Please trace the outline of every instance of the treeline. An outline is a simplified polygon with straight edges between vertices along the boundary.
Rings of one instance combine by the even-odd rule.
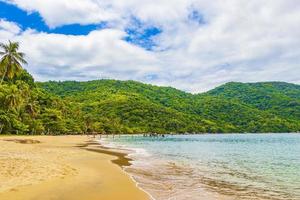
[[[18,52],[18,43],[9,42],[8,44],[1,44],[3,51],[0,51],[1,58],[0,65],[1,82],[0,87],[0,134],[75,134],[98,133],[114,134],[153,133],[217,133],[248,132],[295,132],[300,131],[300,89],[299,85],[275,82],[250,84],[238,83],[228,83],[206,93],[194,95],[169,87],[160,87],[132,81],[102,80],[83,82],[68,81],[62,82],[55,82],[35,83],[33,77],[22,68],[21,63],[26,64],[23,53]]]
[[[126,93],[119,93],[115,91],[108,92],[102,91],[102,95],[98,96],[91,91],[87,93],[85,92],[79,96],[86,98],[87,101],[78,100],[67,97],[63,98],[49,92],[35,84],[32,77],[24,70],[12,80],[4,80],[0,87],[0,134],[49,134],[53,135],[64,134],[82,134],[103,133],[107,134],[138,133],[185,133],[224,132],[224,128],[217,124],[209,120],[205,120],[198,116],[194,115],[189,115],[161,105],[156,104],[141,96],[136,94]]]
[[[296,105],[299,100],[298,96],[288,99],[284,98],[285,94],[272,96],[271,100],[267,98],[257,97],[264,101],[270,102],[274,107],[261,109],[254,101],[244,102],[237,98],[231,97],[226,98],[221,95],[207,93],[195,95],[168,87],[159,87],[132,81],[104,80],[95,80],[97,81],[79,82],[71,81],[38,83],[38,85],[53,94],[61,96],[65,100],[74,104],[79,103],[83,112],[90,114],[94,121],[105,121],[112,122],[118,126],[121,133],[141,133],[146,132],[169,133],[220,133],[245,132],[249,133],[256,132],[296,132],[300,130],[300,123],[299,112]],[[272,101],[278,101],[277,97],[286,104],[275,105]],[[237,97],[241,95],[247,96],[247,92],[241,91]],[[269,83],[268,86],[272,85],[276,86],[284,83]],[[229,90],[232,86],[227,84],[225,87]],[[284,84],[292,87],[295,85],[286,83]],[[278,112],[287,114],[284,115],[278,115]],[[254,96],[256,95],[248,92],[248,95]],[[281,93],[279,88],[276,93]],[[104,122],[101,127],[106,127]],[[297,88],[298,93],[300,93],[300,89]],[[283,88],[287,92],[288,88]]]
[[[0,63],[0,74],[1,78],[0,83],[0,134],[58,134],[67,133],[71,130],[81,132],[82,130],[86,131],[84,121],[81,120],[82,115],[76,116],[76,109],[72,110],[70,105],[59,97],[55,95],[51,94],[36,86],[33,77],[22,68],[22,64],[26,64],[24,57],[24,53],[18,51],[19,45],[17,42],[10,42],[7,44],[0,43],[0,54],[1,58]]]

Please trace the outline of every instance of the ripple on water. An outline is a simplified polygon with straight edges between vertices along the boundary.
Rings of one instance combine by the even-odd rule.
[[[215,135],[193,136],[173,136],[160,139],[138,137],[121,137],[112,143],[118,144],[120,146],[133,147],[130,155],[133,159],[133,165],[124,169],[131,174],[141,187],[152,195],[157,200],[197,200],[202,199],[209,200],[216,199],[225,200],[229,199],[262,200],[300,200],[300,139],[299,135],[293,134],[269,134],[267,135]]]

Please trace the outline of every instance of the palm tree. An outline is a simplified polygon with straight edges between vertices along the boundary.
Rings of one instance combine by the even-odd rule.
[[[24,59],[25,55],[24,53],[20,52],[18,52],[19,47],[19,43],[17,42],[12,42],[10,40],[8,44],[0,43],[0,48],[4,51],[0,51],[0,56],[2,56],[1,60],[0,61],[0,73],[2,77],[0,84],[1,85],[5,77],[11,79],[17,75],[22,69],[22,65],[20,64],[27,64],[26,60]]]
[[[7,96],[6,94],[5,101],[6,105],[8,109],[20,110],[19,109],[22,103],[22,99],[19,89],[14,85],[12,85],[10,93]]]
[[[0,111],[0,134],[1,134],[5,126],[10,126],[10,119],[8,115],[7,117],[7,113],[1,110]]]

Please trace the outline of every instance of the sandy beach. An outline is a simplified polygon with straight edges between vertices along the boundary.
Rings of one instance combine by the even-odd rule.
[[[0,200],[33,200],[37,199],[50,200],[97,200],[116,200],[120,199],[125,200],[149,200],[148,195],[138,188],[135,183],[122,169],[119,165],[128,166],[128,160],[120,153],[115,153],[105,149],[101,149],[92,139],[85,136],[2,136],[0,138]]]

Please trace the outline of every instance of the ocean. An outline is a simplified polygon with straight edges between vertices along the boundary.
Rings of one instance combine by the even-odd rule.
[[[129,173],[142,189],[149,193],[155,200],[192,200],[235,199],[252,200],[256,199],[289,200],[300,200],[300,134],[290,134],[215,134],[193,135],[168,135],[165,137],[143,137],[142,135],[132,136],[127,135],[104,139],[104,143],[111,147],[125,149],[133,160],[131,166],[125,168],[125,171]]]

